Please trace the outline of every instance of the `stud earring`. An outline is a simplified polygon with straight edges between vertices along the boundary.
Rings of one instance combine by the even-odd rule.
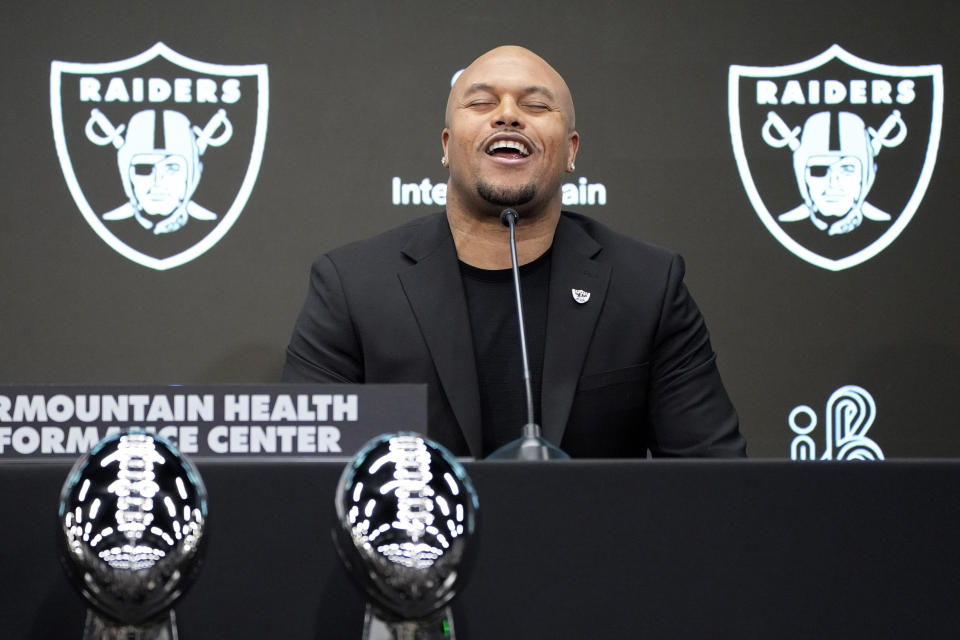
[[[569,172],[573,172],[575,169],[575,164],[571,162],[569,166]]]
[[[446,157],[447,156],[442,156],[441,159],[441,165],[445,167],[449,166],[448,165],[448,161]]]

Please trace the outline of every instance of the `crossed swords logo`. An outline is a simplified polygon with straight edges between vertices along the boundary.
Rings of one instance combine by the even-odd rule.
[[[120,175],[129,202],[102,215],[103,220],[113,221],[134,218],[146,229],[152,229],[154,234],[170,233],[183,227],[190,217],[200,220],[215,220],[218,215],[192,200],[192,195],[199,183],[202,165],[199,159],[211,147],[221,147],[232,138],[233,128],[225,109],[219,109],[203,128],[188,125],[188,119],[177,111],[154,112],[149,110],[139,112],[132,117],[129,125],[122,124],[115,126],[105,114],[97,108],[93,108],[85,127],[85,133],[89,141],[101,147],[112,144],[117,150]],[[133,160],[123,161],[126,155],[137,158],[136,151],[169,152],[169,148],[157,149],[132,135],[133,123],[151,118],[155,127],[165,126],[169,119],[183,123],[178,140],[181,153],[176,162],[170,165],[172,171],[183,176],[174,176],[173,183],[176,188],[172,192],[160,186],[158,200],[164,197],[168,203],[166,209],[147,211],[143,199],[155,185],[147,186],[146,194],[133,183]],[[156,183],[158,174],[162,171],[161,162],[154,158],[149,180]],[[139,145],[137,149],[131,149],[125,154],[124,147],[129,144]],[[152,219],[159,215],[164,217],[157,222]]]

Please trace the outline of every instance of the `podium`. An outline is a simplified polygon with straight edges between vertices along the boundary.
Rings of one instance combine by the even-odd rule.
[[[960,627],[960,550],[960,463],[951,461],[888,461],[880,463],[796,463],[776,461],[644,461],[478,462],[466,464],[480,497],[478,564],[454,606],[458,638],[770,638],[952,637]],[[198,463],[210,494],[210,547],[197,583],[176,606],[181,640],[262,638],[359,639],[364,607],[331,544],[333,490],[343,465],[334,462],[252,461]],[[0,593],[0,626],[7,638],[80,638],[85,607],[58,567],[53,544],[57,494],[70,466],[64,463],[28,464],[0,464]]]

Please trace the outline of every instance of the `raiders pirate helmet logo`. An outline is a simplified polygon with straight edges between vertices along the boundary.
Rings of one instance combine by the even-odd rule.
[[[89,225],[108,245],[127,258],[146,267],[163,270],[182,265],[210,250],[230,229],[246,205],[258,173],[264,147],[268,108],[267,65],[221,65],[201,62],[182,56],[160,42],[144,52],[126,60],[96,64],[53,61],[51,68],[51,108],[54,137],[61,167],[74,200]]]
[[[730,66],[729,78],[729,115],[732,144],[740,175],[753,208],[772,235],[794,255],[821,268],[836,271],[855,266],[879,254],[897,238],[914,216],[926,191],[936,159],[941,130],[943,90],[941,65],[909,66],[884,65],[863,60],[836,46],[805,62],[777,67]]]

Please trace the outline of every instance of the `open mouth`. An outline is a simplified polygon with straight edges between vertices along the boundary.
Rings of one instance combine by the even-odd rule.
[[[514,159],[520,159],[528,157],[530,153],[528,146],[523,142],[516,139],[511,138],[507,139],[498,139],[494,140],[487,145],[485,152],[489,155],[494,157]]]

